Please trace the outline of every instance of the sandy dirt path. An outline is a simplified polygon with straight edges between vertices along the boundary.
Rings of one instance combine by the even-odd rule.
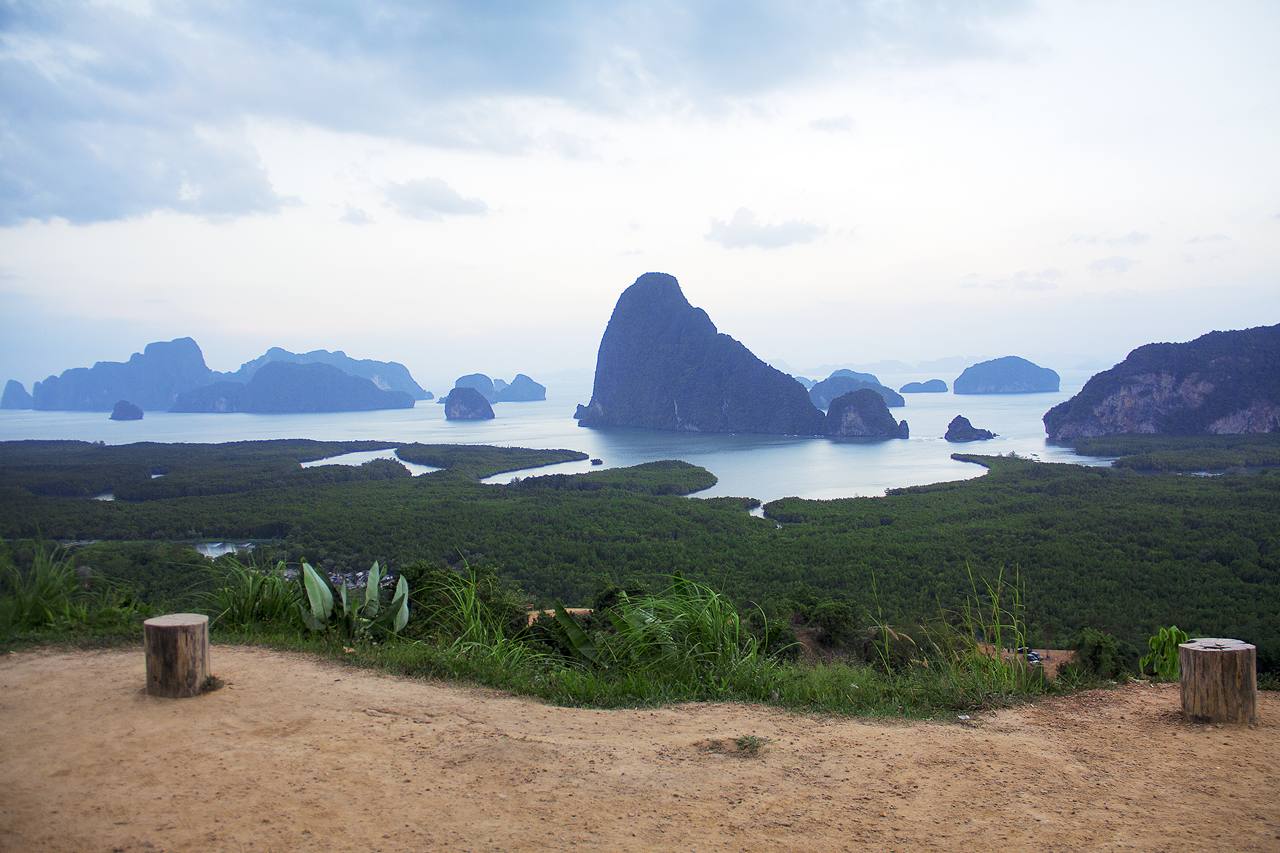
[[[979,717],[968,724],[873,722],[795,715],[755,706],[695,704],[656,710],[595,711],[557,708],[491,691],[388,677],[307,657],[253,649],[214,647],[212,666],[228,686],[193,700],[160,700],[140,693],[144,675],[142,652],[24,652],[0,657],[0,850],[241,850],[780,849],[1023,849],[1280,850],[1280,696],[1263,693],[1260,724],[1252,728],[1193,727],[1179,719],[1176,688],[1140,686],[1088,693]],[[755,759],[714,749],[745,733],[770,739]]]

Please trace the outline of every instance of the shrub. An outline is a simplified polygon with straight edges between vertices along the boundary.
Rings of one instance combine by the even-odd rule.
[[[1081,631],[1075,647],[1077,664],[1086,672],[1096,677],[1106,679],[1119,679],[1127,673],[1129,668],[1126,664],[1126,654],[1119,641],[1113,635],[1091,628],[1086,628]]]
[[[829,599],[816,604],[810,609],[808,622],[818,629],[817,640],[827,647],[847,648],[859,636],[857,613],[853,605],[846,601]]]

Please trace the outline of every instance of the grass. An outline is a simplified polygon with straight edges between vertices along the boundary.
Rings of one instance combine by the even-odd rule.
[[[532,696],[558,705],[608,708],[652,706],[689,701],[721,701],[763,703],[803,711],[863,716],[934,717],[1025,701],[1054,688],[1020,658],[989,653],[983,643],[1022,645],[1026,636],[1020,587],[1002,577],[975,589],[968,606],[923,633],[921,642],[906,641],[885,623],[878,627],[884,645],[868,660],[811,664],[787,660],[776,650],[768,654],[769,638],[752,632],[733,603],[708,586],[676,575],[662,592],[633,596],[623,592],[607,607],[583,621],[562,611],[528,628],[495,593],[491,576],[437,571],[414,591],[410,637],[386,634],[354,642],[334,632],[305,632],[298,618],[299,582],[285,577],[283,568],[223,563],[222,586],[202,598],[217,642],[296,650],[401,675],[463,681]],[[75,572],[58,552],[42,549],[27,572],[5,567],[7,628],[0,636],[9,647],[43,641],[79,644],[91,637],[105,644],[139,640],[142,612],[80,590]],[[759,751],[748,741],[742,752]]]
[[[417,639],[387,638],[381,642],[347,645],[334,634],[305,635],[286,624],[218,625],[218,641],[303,651],[400,675],[470,682],[531,696],[559,705],[609,708],[654,706],[689,701],[720,701],[764,703],[801,711],[880,717],[946,717],[955,713],[1022,702],[1055,688],[1020,658],[989,654],[981,642],[1020,642],[1026,633],[1020,617],[1020,597],[1003,578],[984,588],[985,602],[974,601],[966,616],[933,627],[915,657],[807,664],[764,653],[765,641],[748,630],[737,609],[722,595],[704,585],[678,577],[661,593],[631,597],[624,594],[606,611],[581,624],[565,612],[533,630],[515,627],[492,607],[481,576],[444,573],[415,592]]]

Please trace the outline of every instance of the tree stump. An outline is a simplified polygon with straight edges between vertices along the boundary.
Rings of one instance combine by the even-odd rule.
[[[1256,719],[1257,693],[1256,660],[1256,646],[1235,639],[1201,638],[1179,645],[1181,699],[1183,710],[1188,719],[1197,722],[1226,723],[1253,723]]]
[[[173,698],[191,697],[201,693],[209,676],[208,616],[181,612],[144,620],[144,646],[146,662],[147,692],[152,695]]]

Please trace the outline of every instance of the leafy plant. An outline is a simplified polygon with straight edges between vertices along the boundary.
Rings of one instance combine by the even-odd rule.
[[[329,579],[318,572],[308,563],[302,563],[301,579],[306,601],[297,606],[307,628],[315,633],[337,628],[344,638],[355,640],[371,639],[376,628],[394,634],[405,628],[409,618],[409,594],[407,582],[403,576],[399,577],[391,605],[384,610],[380,600],[380,584],[384,575],[379,563],[375,561],[370,570],[363,594],[358,596],[358,588],[350,586],[344,581],[340,588],[335,589]]]
[[[1144,673],[1150,668],[1152,674],[1158,679],[1164,681],[1174,681],[1180,678],[1179,645],[1188,642],[1190,638],[1186,632],[1174,625],[1161,628],[1148,639],[1149,653],[1142,656],[1139,662],[1139,671]]]
[[[750,734],[737,737],[734,742],[738,750],[739,754],[749,757],[756,757],[759,753],[762,747],[768,742],[768,738]]]

